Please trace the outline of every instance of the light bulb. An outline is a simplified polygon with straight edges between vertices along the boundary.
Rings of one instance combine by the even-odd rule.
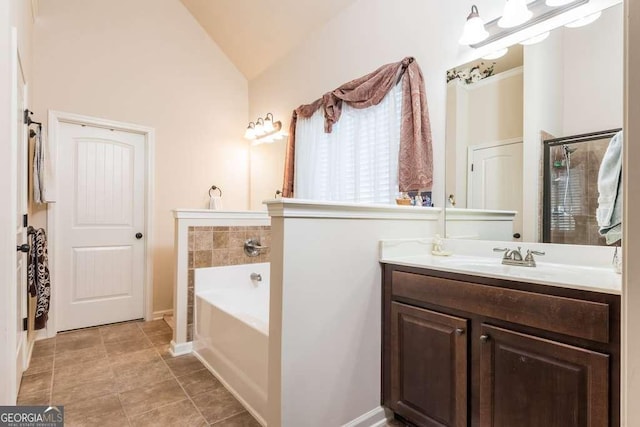
[[[534,15],[528,8],[525,0],[507,0],[503,11],[503,15],[498,22],[498,26],[502,28],[512,28],[527,22]]]
[[[500,58],[505,55],[508,51],[508,48],[505,48],[488,54],[482,57],[482,59],[488,60],[492,60]]]
[[[252,140],[256,138],[255,130],[253,122],[250,122],[245,132],[244,137],[245,139]]]
[[[265,118],[264,121],[264,129],[266,133],[272,132],[274,130],[273,121],[273,117],[271,113],[268,113]]]
[[[485,28],[483,20],[480,18],[477,7],[473,5],[464,27],[463,33],[459,40],[460,45],[472,45],[480,42],[486,39],[489,35]]]
[[[570,28],[576,28],[585,26],[595,22],[602,14],[601,10],[597,12],[592,14],[576,20],[570,23],[565,25],[565,27]]]
[[[265,134],[266,133],[265,130],[264,125],[262,121],[262,119],[259,119],[255,125],[255,135],[258,137]]]

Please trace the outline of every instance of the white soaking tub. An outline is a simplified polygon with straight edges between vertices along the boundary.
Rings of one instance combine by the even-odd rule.
[[[231,266],[195,269],[195,318],[194,351],[210,370],[236,397],[262,425],[266,425],[267,391],[269,312],[269,285],[270,263],[265,263]],[[252,273],[259,274],[262,280],[251,280]]]

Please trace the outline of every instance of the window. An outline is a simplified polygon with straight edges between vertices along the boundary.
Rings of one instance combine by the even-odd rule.
[[[332,133],[325,133],[323,110],[318,110],[309,118],[299,118],[296,125],[295,178],[294,194],[299,198],[305,199],[365,203],[394,203],[398,192],[398,157],[399,153],[402,100],[402,91],[401,84],[397,84],[378,105],[364,109],[355,109],[343,103],[341,119],[334,124]]]

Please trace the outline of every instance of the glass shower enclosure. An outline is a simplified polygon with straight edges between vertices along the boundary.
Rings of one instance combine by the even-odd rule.
[[[546,243],[556,243],[590,245],[606,245],[605,239],[598,232],[599,228],[596,219],[596,210],[598,206],[598,174],[601,162],[611,139],[620,129],[604,131],[544,140],[543,161],[542,241]]]

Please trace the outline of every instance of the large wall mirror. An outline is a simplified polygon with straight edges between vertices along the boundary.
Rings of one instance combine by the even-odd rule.
[[[450,238],[462,238],[598,245],[610,243],[600,233],[596,213],[598,206],[598,175],[604,159],[623,123],[623,6],[619,4],[603,11],[596,21],[582,27],[561,27],[551,31],[546,39],[533,44],[511,46],[505,55],[497,59],[482,59],[458,66],[447,72],[446,175],[446,235]]]

